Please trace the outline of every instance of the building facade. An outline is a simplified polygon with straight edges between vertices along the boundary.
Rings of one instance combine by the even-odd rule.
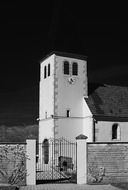
[[[40,86],[40,104],[39,127],[39,140],[41,143],[44,139],[52,137],[55,138],[62,137],[62,136],[71,140],[75,140],[75,138],[78,134],[83,133],[85,134],[86,132],[85,128],[83,127],[85,122],[85,117],[90,122],[91,113],[87,109],[85,103],[84,97],[87,97],[88,92],[87,91],[87,61],[86,57],[81,57],[76,55],[57,53],[52,54],[45,59],[41,63]]]
[[[120,93],[118,93],[119,88],[111,86],[102,86],[95,90],[92,94],[88,94],[87,64],[87,58],[84,56],[58,52],[53,52],[41,61],[40,68],[40,91],[39,114],[39,142],[41,143],[45,140],[51,138],[55,138],[64,137],[70,140],[75,141],[75,137],[79,135],[79,134],[83,134],[87,136],[89,142],[100,141],[110,141],[127,141],[128,123],[128,113],[126,101],[126,97],[128,96],[128,89],[123,87],[120,89]],[[119,99],[121,100],[119,104]]]

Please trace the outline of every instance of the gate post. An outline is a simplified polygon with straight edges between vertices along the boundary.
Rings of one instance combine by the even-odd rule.
[[[88,137],[81,134],[82,135],[80,135],[76,137],[77,143],[77,184],[87,184],[87,142],[86,140]]]
[[[30,140],[26,140],[27,145],[26,146],[26,153],[28,157],[28,159],[26,161],[26,168],[27,172],[26,183],[28,185],[35,185],[36,183],[36,140],[32,140],[28,139]]]

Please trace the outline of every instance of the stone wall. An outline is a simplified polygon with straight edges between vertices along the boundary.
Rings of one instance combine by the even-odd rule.
[[[87,175],[87,179],[88,183],[113,183],[128,182],[128,143],[120,143],[116,142],[114,143],[87,143],[87,163],[88,161],[87,170],[88,174]]]
[[[25,144],[17,143],[19,144],[13,143],[1,143],[0,146],[0,183],[4,183],[14,185],[14,184],[21,185],[25,185],[26,183],[26,144],[24,143]]]

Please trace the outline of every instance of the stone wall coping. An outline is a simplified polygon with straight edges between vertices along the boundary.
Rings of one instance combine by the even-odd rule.
[[[82,139],[86,140],[88,137],[82,134],[81,134],[77,136],[76,139],[77,140],[82,140]]]

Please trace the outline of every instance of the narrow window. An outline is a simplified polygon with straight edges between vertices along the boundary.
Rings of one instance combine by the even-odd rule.
[[[112,129],[112,139],[120,139],[120,126],[119,128],[118,124],[113,124]]]
[[[67,117],[70,117],[70,110],[67,110]]]
[[[69,62],[68,61],[64,61],[64,74],[69,74]]]
[[[44,66],[44,80],[47,76],[47,68],[48,67]]]
[[[50,64],[48,64],[48,76],[50,76]]]
[[[78,64],[75,62],[73,62],[72,67],[72,75],[78,75]]]
[[[47,164],[48,164],[49,160],[49,144],[48,139],[44,139],[43,143],[42,144],[42,154],[44,155],[42,155],[44,159],[44,163]]]
[[[45,113],[45,119],[47,119],[47,110]]]

